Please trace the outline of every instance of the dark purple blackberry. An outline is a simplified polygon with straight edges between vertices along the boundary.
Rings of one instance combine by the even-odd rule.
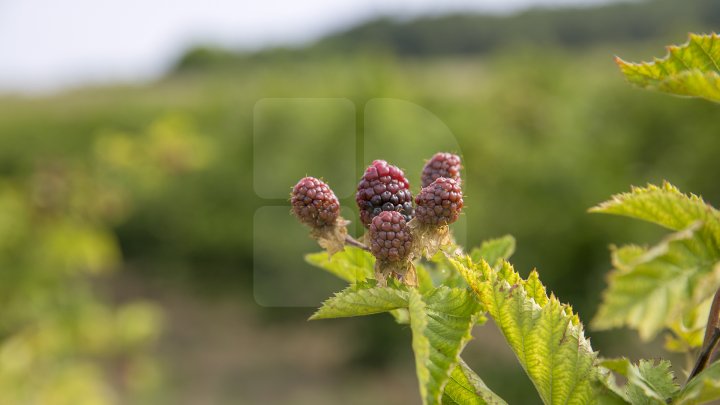
[[[461,160],[459,156],[453,154],[440,152],[442,153],[436,153],[424,166],[422,174],[422,187],[426,187],[438,178],[443,177],[453,179],[459,184],[461,183],[460,171],[461,169]]]
[[[370,246],[372,254],[380,261],[385,262],[397,262],[407,259],[412,247],[412,236],[410,232],[407,228],[407,223],[404,216],[396,211],[384,211],[373,218],[369,228]]]
[[[326,183],[318,179],[311,177],[305,177],[298,182],[294,187],[291,196],[291,203],[293,212],[301,222],[313,228],[321,228],[335,224],[339,214],[340,206],[338,200],[333,192]]]
[[[412,195],[409,189],[409,183],[402,170],[395,166],[389,164],[383,160],[375,160],[366,170],[357,188],[356,201],[359,208],[361,221],[365,227],[369,226],[373,218],[384,211],[399,211],[408,222],[414,215],[412,200]]]
[[[441,177],[432,182],[429,186],[423,188],[415,200],[416,206],[416,218],[421,223],[429,225],[446,225],[456,221],[463,206],[463,197],[461,188],[458,182],[452,179]]]

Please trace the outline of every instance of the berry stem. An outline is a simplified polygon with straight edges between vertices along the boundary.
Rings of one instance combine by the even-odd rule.
[[[693,369],[688,378],[688,382],[703,370],[709,364],[720,339],[720,287],[715,293],[708,318],[705,335],[702,347]]]
[[[366,245],[350,236],[351,235],[346,235],[345,238],[345,244],[348,245],[356,247],[362,249],[366,251],[370,251],[370,248]]]

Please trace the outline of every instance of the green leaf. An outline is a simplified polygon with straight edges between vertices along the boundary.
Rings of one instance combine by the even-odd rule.
[[[409,324],[410,320],[409,315],[407,308],[397,308],[399,309],[391,310],[390,313],[394,318],[396,322],[397,323],[401,325],[405,325]]]
[[[475,248],[471,251],[470,256],[474,262],[478,262],[482,259],[494,266],[502,259],[508,259],[514,253],[516,246],[516,242],[513,236],[509,235],[506,235],[499,238],[484,241],[479,248]]]
[[[374,277],[374,258],[368,251],[353,247],[345,247],[344,251],[336,253],[330,257],[326,251],[305,255],[305,260],[310,264],[323,269],[350,283],[360,282]]]
[[[413,335],[412,345],[415,355],[417,375],[423,404],[440,404],[443,392],[450,379],[451,373],[458,363],[460,353],[471,337],[472,326],[479,320],[481,305],[467,289],[453,289],[441,286],[423,297],[417,289],[409,289],[409,302],[410,324]]]
[[[672,404],[680,405],[693,404],[699,404],[709,402],[715,400],[720,399],[720,362],[715,362],[692,379],[678,394]]]
[[[406,308],[408,305],[408,292],[403,290],[392,287],[375,287],[367,285],[360,285],[349,287],[325,301],[320,309],[309,318],[312,320],[370,315],[386,312],[401,308]]]
[[[593,403],[597,401],[595,381],[598,375],[595,365],[596,356],[584,334],[582,326],[570,307],[562,304],[552,295],[548,298],[535,270],[527,280],[523,280],[508,262],[503,262],[500,270],[495,270],[485,261],[476,264],[467,258],[450,259],[478,296],[500,329],[528,375],[546,404],[565,403]]]
[[[617,385],[614,374],[607,367],[598,367],[598,377],[593,384],[594,389],[598,398],[597,404],[610,405],[614,404],[619,405],[628,405],[630,402],[624,389]]]
[[[595,207],[590,211],[622,215],[649,221],[679,232],[670,235],[654,247],[648,248],[632,245],[613,250],[612,257],[614,269],[609,276],[609,284],[598,312],[592,323],[594,329],[607,329],[624,325],[637,329],[644,340],[652,339],[664,326],[676,330],[684,318],[693,318],[692,312],[720,286],[720,270],[717,265],[720,258],[720,213],[697,196],[684,194],[667,182],[661,187],[650,185],[645,188],[634,188],[631,192],[614,196],[611,200]],[[686,343],[692,345],[692,334],[686,334],[689,339]]]
[[[699,223],[685,230],[672,234],[653,248],[647,249],[632,245],[614,250],[612,254],[614,269],[608,276],[608,287],[603,294],[603,300],[592,323],[593,328],[600,330],[626,325],[638,330],[641,338],[646,341],[651,339],[664,327],[671,327],[679,322],[712,293],[718,285],[716,266],[717,254],[696,235]]]
[[[633,404],[639,404],[643,403],[652,404],[663,404],[677,392],[678,387],[674,380],[674,375],[670,369],[671,365],[669,361],[665,360],[661,360],[657,365],[653,361],[645,360],[641,360],[637,366],[631,365],[631,374],[627,379],[631,382],[628,386],[628,396]]]
[[[590,209],[590,212],[621,215],[652,222],[675,231],[686,229],[699,220],[703,225],[703,235],[714,241],[716,246],[720,246],[720,212],[703,201],[700,196],[684,194],[668,182],[664,182],[662,186],[649,185],[643,188],[633,187],[631,192],[614,195],[610,200]]]
[[[433,280],[435,285],[444,285],[453,288],[466,288],[467,284],[463,278],[449,261],[444,252],[439,252],[431,258],[429,266],[423,266]],[[499,238],[484,241],[479,248],[474,248],[471,253],[471,256],[475,262],[483,259],[496,266],[503,259],[507,259],[514,253],[515,247],[515,239],[510,235],[506,235]],[[418,278],[421,284],[422,291],[422,280],[420,272],[418,272]]]
[[[453,265],[449,262],[445,252],[438,252],[431,260],[432,267],[430,272],[436,284],[443,285],[453,288],[467,288],[467,284],[459,273],[455,269]]]
[[[628,81],[642,88],[657,90],[681,96],[701,97],[716,102],[720,102],[720,38],[716,33],[706,35],[690,34],[689,39],[686,43],[680,46],[669,46],[667,55],[662,59],[655,58],[653,62],[635,63],[630,63],[616,57],[616,61]]]
[[[453,371],[443,393],[442,400],[442,405],[506,405],[505,401],[489,389],[481,379],[465,363],[461,358],[458,364]]]
[[[683,317],[676,320],[670,323],[669,328],[672,333],[666,335],[664,347],[669,351],[681,353],[687,353],[696,348],[701,348],[704,338],[707,320],[712,302],[712,297],[710,297],[693,308],[688,308]]]
[[[663,405],[678,391],[678,387],[671,369],[670,361],[662,360],[656,364],[654,361],[642,360],[636,365],[632,364],[628,359],[624,358],[604,360],[601,362],[602,366],[623,376],[627,381],[624,387],[608,386],[615,391],[619,390],[624,398],[634,405]]]
[[[416,263],[415,267],[418,283],[418,287],[421,293],[425,293],[430,291],[434,289],[434,284],[432,278],[428,269],[423,263]]]

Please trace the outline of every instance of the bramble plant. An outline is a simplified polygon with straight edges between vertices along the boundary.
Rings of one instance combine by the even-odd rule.
[[[463,208],[459,156],[440,152],[428,161],[422,174],[423,187],[412,204],[411,188],[401,169],[378,160],[368,168],[358,186],[356,199],[367,233],[360,241],[348,236],[335,196],[325,182],[304,177],[292,191],[293,211],[328,251],[308,255],[305,260],[349,282],[349,286],[324,302],[311,320],[367,315],[390,312],[398,323],[410,326],[422,404],[504,404],[504,400],[494,393],[459,356],[471,338],[471,329],[491,316],[545,404],[698,404],[720,399],[720,362],[713,362],[720,331],[720,212],[697,196],[684,194],[668,183],[632,189],[592,208],[589,212],[623,215],[657,224],[673,231],[653,247],[630,245],[612,248],[612,270],[603,300],[590,326],[597,330],[626,326],[637,330],[642,341],[666,332],[666,349],[694,356],[694,366],[677,374],[669,360],[641,360],[635,364],[625,358],[603,359],[593,350],[576,313],[545,288],[536,269],[523,279],[508,261],[516,246],[511,235],[491,240],[468,252],[456,244],[449,229]],[[720,102],[720,38],[716,35],[691,35],[686,45],[669,47],[669,56],[650,63],[633,64],[616,59],[627,80],[641,87]],[[346,245],[338,249],[329,239]]]

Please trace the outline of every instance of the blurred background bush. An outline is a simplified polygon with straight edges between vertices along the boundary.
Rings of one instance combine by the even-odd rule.
[[[81,88],[43,96],[0,94],[0,404],[109,404],[122,403],[223,404],[402,404],[419,402],[407,329],[384,317],[307,324],[314,306],[342,285],[302,262],[302,254],[317,250],[303,228],[291,219],[286,196],[295,180],[307,174],[327,178],[343,202],[347,217],[355,220],[354,183],[370,160],[383,157],[406,169],[415,191],[423,161],[439,150],[460,152],[464,159],[466,214],[458,230],[470,246],[507,233],[517,236],[516,266],[524,275],[537,266],[546,285],[564,301],[572,303],[586,324],[594,313],[609,264],[608,244],[658,239],[659,230],[635,222],[587,214],[585,209],[630,186],[666,180],[713,203],[720,201],[720,186],[714,177],[720,148],[718,105],[635,90],[625,83],[611,59],[616,54],[633,61],[660,54],[664,44],[683,42],[688,32],[709,32],[720,27],[720,3],[713,0],[687,2],[658,0],[572,8],[534,9],[506,15],[452,14],[401,20],[384,17],[336,32],[305,46],[244,52],[206,45],[188,50],[162,79],[140,85],[109,85]],[[538,397],[491,325],[479,327],[466,351],[468,362],[492,388],[511,403],[539,403]],[[622,331],[589,333],[595,348],[607,355],[625,354],[632,358],[662,356],[661,341],[642,347],[634,334]]]

